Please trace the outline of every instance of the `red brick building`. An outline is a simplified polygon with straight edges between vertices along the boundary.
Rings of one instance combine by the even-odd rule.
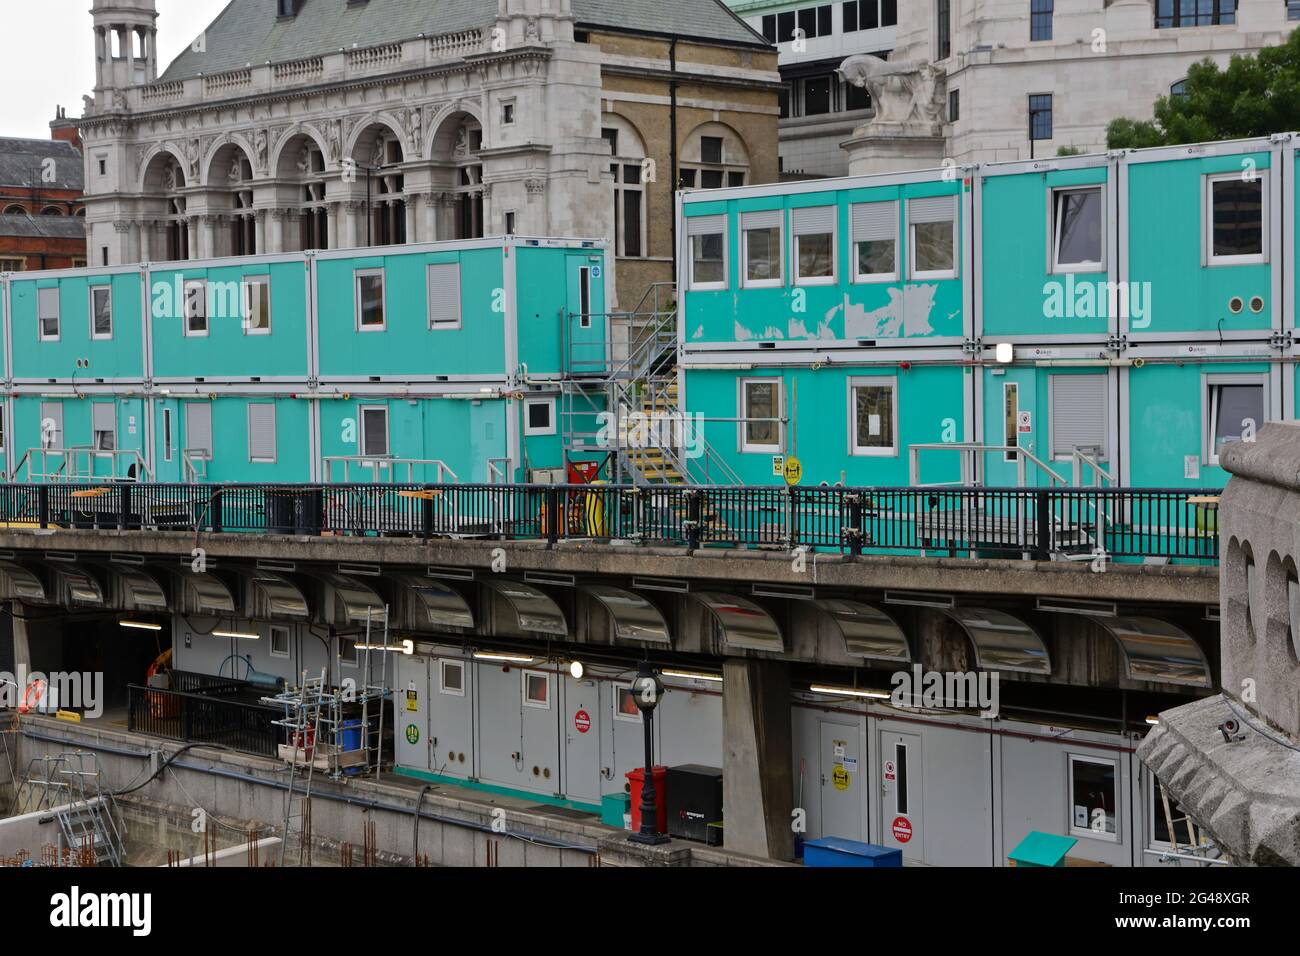
[[[84,163],[75,127],[65,122],[61,116],[51,124],[54,138],[47,140],[0,138],[0,272],[69,268],[87,264],[83,197],[84,185]]]

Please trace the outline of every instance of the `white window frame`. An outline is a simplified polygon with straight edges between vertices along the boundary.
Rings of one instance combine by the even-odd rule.
[[[686,256],[687,260],[688,284],[690,289],[700,291],[727,290],[729,280],[729,235],[730,217],[723,214],[721,231],[696,234],[689,233],[690,218],[686,218],[687,240]],[[722,280],[718,282],[706,282],[698,281],[695,276],[695,259],[693,253],[693,242],[698,236],[720,235],[722,248]]]
[[[855,235],[851,235],[850,248],[851,271],[854,284],[881,283],[891,283],[899,281],[899,228],[900,200],[892,199],[850,204],[849,212],[850,232],[852,233],[853,207],[860,205],[869,205],[879,203],[887,203],[893,206],[893,220],[892,240],[894,251],[894,270],[889,273],[863,273],[859,271],[859,259],[857,247],[861,240]]]
[[[748,274],[749,250],[748,241],[749,231],[765,231],[772,227],[760,227],[753,230],[746,229],[744,223],[745,212],[740,213],[739,226],[741,230],[741,261],[740,282],[742,288],[780,288],[785,286],[786,267],[786,240],[788,228],[786,222],[787,218],[785,209],[776,210],[779,214],[778,234],[776,242],[779,275],[775,278],[759,279],[749,279]]]
[[[354,270],[354,298],[355,332],[386,332],[388,311],[387,306],[387,286],[385,270],[380,268]],[[381,300],[382,320],[378,325],[367,325],[363,323],[362,298],[361,286],[363,278],[378,277],[381,283]]]
[[[91,408],[92,440],[91,444],[93,452],[99,457],[112,457],[114,452],[118,451],[117,432],[117,403],[115,399],[105,402],[91,402]],[[112,429],[107,432],[112,437],[112,448],[100,448],[98,441],[99,430],[95,428],[95,410],[100,407],[108,407],[111,411]]]
[[[784,446],[784,423],[779,420],[783,417],[781,413],[784,406],[784,379],[771,377],[743,377],[737,379],[739,418],[738,427],[738,451],[743,454],[780,455]],[[770,384],[775,386],[776,424],[777,443],[773,444],[757,444],[748,442],[749,409],[747,395],[747,385]]]
[[[550,711],[553,692],[551,674],[544,671],[521,669],[521,699],[523,706]],[[530,677],[535,678],[539,677],[546,681],[546,697],[545,701],[539,701],[530,696],[529,681]]]
[[[184,337],[208,337],[210,333],[210,326],[208,284],[206,277],[198,279],[182,279],[182,329]],[[201,317],[197,315],[191,316],[190,312],[191,290],[195,288],[201,288],[202,315],[203,325],[201,331],[191,328],[191,319]]]
[[[387,405],[361,405],[358,410],[358,452],[360,457],[364,459],[385,459],[391,457],[392,452],[389,409]],[[368,411],[378,411],[383,413],[384,423],[385,451],[381,454],[371,455],[366,452],[366,437],[368,432],[366,421]]]
[[[292,649],[292,629],[286,625],[270,624],[268,630],[268,648],[269,656],[273,658],[284,659],[290,658]],[[285,637],[285,652],[279,652],[275,650],[277,632],[282,632]]]
[[[1248,385],[1261,387],[1263,396],[1263,421],[1256,423],[1258,430],[1268,419],[1270,402],[1269,373],[1209,374],[1202,374],[1201,398],[1202,402],[1202,465],[1219,467],[1219,459],[1215,449],[1215,437],[1217,421],[1217,413],[1212,396],[1212,387],[1223,385]]]
[[[839,272],[838,250],[839,208],[837,205],[801,207],[789,211],[791,227],[791,257],[793,284],[797,286],[820,286],[837,284]],[[799,232],[794,225],[797,214],[802,208],[830,208],[832,212],[832,223],[829,233],[831,244],[830,252],[831,272],[830,276],[801,276],[800,271],[799,241],[804,236],[820,236],[829,234],[821,232]]]
[[[864,376],[848,378],[848,394],[849,454],[854,457],[898,457],[900,452],[899,431],[899,389],[897,376]],[[892,445],[888,447],[858,446],[856,390],[861,387],[887,387],[892,391],[891,409]]]
[[[543,436],[552,436],[557,434],[556,409],[556,400],[552,397],[545,398],[525,398],[524,403],[524,433],[526,437]],[[549,426],[542,428],[531,426],[529,412],[531,408],[542,404],[548,408]]]
[[[59,341],[61,337],[61,289],[58,285],[37,289],[37,328],[39,341]],[[55,324],[55,332],[52,336],[45,333],[45,317],[42,312],[41,301],[43,292],[54,292],[56,299],[55,313],[53,317]]]
[[[961,248],[959,195],[950,195],[945,197],[950,200],[952,208],[952,219],[948,220],[952,225],[953,267],[948,270],[934,270],[922,271],[917,268],[917,258],[916,223],[912,223],[910,211],[912,198],[904,200],[905,209],[904,214],[907,219],[908,255],[908,278],[914,280],[930,280],[953,279],[958,277],[960,265]],[[919,198],[939,198],[937,197],[915,197]]]
[[[278,410],[275,401],[249,402],[246,407],[246,412],[248,435],[248,455],[250,463],[268,463],[275,464],[278,460]],[[271,408],[271,432],[273,452],[272,457],[255,457],[253,453],[253,409],[259,406],[265,406]]]
[[[634,694],[632,683],[614,684],[613,714],[614,720],[638,724],[643,724],[643,715],[639,707],[635,715],[623,713],[620,705],[622,694],[626,691],[630,696]]]
[[[271,280],[270,275],[246,275],[241,282],[241,291],[246,298],[245,305],[245,316],[242,323],[244,335],[270,335],[272,330],[271,287]],[[251,300],[247,299],[250,287],[264,285],[266,286],[267,311],[265,328],[259,328],[252,325],[251,314]]]
[[[1074,274],[1106,271],[1107,267],[1108,245],[1107,197],[1104,185],[1089,185],[1056,187],[1049,190],[1048,230],[1049,272],[1053,274]],[[1068,194],[1085,192],[1098,192],[1101,218],[1100,227],[1100,260],[1075,263],[1063,263],[1059,261],[1062,223],[1058,219],[1058,197]]]
[[[345,635],[339,635],[336,637],[337,645],[337,654],[340,666],[342,668],[356,669],[360,667],[360,652],[357,647],[357,642],[355,638]],[[343,641],[351,642],[352,648],[352,660],[349,660],[344,654]]]
[[[465,689],[467,669],[464,661],[443,659],[439,659],[439,692],[447,695],[464,697],[466,693]],[[449,686],[446,679],[446,672],[448,667],[458,669],[460,673],[460,685],[458,689]]]
[[[1241,171],[1216,174],[1203,175],[1202,201],[1202,238],[1203,248],[1202,265],[1211,267],[1269,263],[1270,246],[1269,241],[1270,220],[1269,215],[1269,182],[1267,169],[1255,169],[1254,174],[1260,183],[1261,197],[1261,250],[1260,254],[1218,256],[1214,254],[1213,237],[1214,228],[1212,195],[1214,183],[1233,180],[1242,181]]]
[[[426,264],[426,323],[429,330],[456,330],[463,328],[463,301],[461,281],[461,271],[459,261],[453,262],[431,263]],[[434,322],[432,314],[434,269],[450,266],[456,266],[457,298],[457,310],[455,322],[441,321]]]
[[[1122,793],[1123,781],[1119,762],[1112,759],[1067,752],[1067,778],[1066,783],[1067,819],[1069,835],[1094,839],[1112,843],[1121,843],[1122,824],[1120,798]],[[1095,830],[1090,826],[1080,827],[1074,823],[1074,768],[1077,762],[1110,767],[1113,772],[1114,823],[1115,833]]]
[[[1105,443],[1098,463],[1110,462],[1111,458],[1111,441],[1110,416],[1112,400],[1109,376],[1104,370],[1100,372],[1086,372],[1069,375],[1065,373],[1048,374],[1048,460],[1053,461],[1068,462],[1073,461],[1073,454],[1065,454],[1057,455],[1055,451],[1055,417],[1053,413],[1055,409],[1054,396],[1055,384],[1058,379],[1066,377],[1089,377],[1103,380],[1104,414],[1104,429]]]
[[[89,332],[92,340],[111,340],[113,336],[113,308],[112,289],[111,285],[95,285],[88,288],[89,318]],[[107,293],[109,330],[106,334],[97,333],[96,328],[96,320],[95,299],[98,292]]]
[[[162,412],[163,446],[163,461],[172,462],[174,454],[174,423],[173,412],[171,408],[164,408]]]
[[[1005,446],[1019,448],[1019,382],[1014,380],[1005,380],[1003,384],[1003,400],[1002,404],[1003,428],[1003,442]],[[1006,433],[1006,415],[1009,397],[1015,395],[1015,420],[1012,424],[1012,433],[1009,437]],[[1014,463],[1018,461],[1019,451],[1003,451],[1003,461],[1007,463]]]

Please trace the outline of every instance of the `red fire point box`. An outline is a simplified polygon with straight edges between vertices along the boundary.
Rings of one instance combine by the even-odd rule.
[[[653,781],[655,788],[657,827],[657,833],[667,834],[667,806],[665,782],[667,770],[667,766],[655,765],[653,769]],[[641,824],[640,812],[644,774],[644,768],[638,768],[625,774],[630,783],[631,813],[632,832],[639,832]]]

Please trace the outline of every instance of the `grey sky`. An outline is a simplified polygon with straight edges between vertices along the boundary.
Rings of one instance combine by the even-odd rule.
[[[70,118],[81,116],[83,95],[92,94],[94,83],[94,44],[89,0],[43,0],[32,5],[16,0],[0,0],[0,31],[7,39],[0,47],[0,88],[8,91],[0,110],[0,136],[49,138],[48,122],[54,118],[57,104],[65,107]],[[161,71],[226,7],[228,0],[157,0]]]

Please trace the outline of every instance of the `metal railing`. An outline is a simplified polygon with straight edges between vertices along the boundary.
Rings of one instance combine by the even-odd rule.
[[[14,477],[24,476],[27,482],[86,482],[151,481],[154,474],[139,451],[134,449],[116,450],[104,450],[86,446],[65,447],[41,447],[28,449],[15,465]]]
[[[368,473],[372,483],[398,482],[401,477],[408,484],[417,480],[416,469],[424,470],[424,476],[438,483],[459,483],[458,475],[441,459],[413,459],[388,456],[331,456],[322,458],[324,480],[328,483],[333,483],[336,467],[341,473],[338,482],[346,484],[351,482],[353,468],[364,474]]]
[[[241,752],[270,757],[277,757],[277,744],[284,742],[284,733],[274,722],[283,715],[275,709],[222,696],[211,696],[132,684],[128,688],[128,731],[190,743],[208,743],[219,744]]]
[[[1087,556],[1216,560],[1218,555],[1216,491],[1203,489],[1033,488],[732,487],[687,485],[493,485],[489,484],[207,485],[125,484],[117,485],[0,485],[0,522],[49,528],[122,529],[183,528],[197,532],[246,532],[280,534],[535,539],[556,543],[563,539],[619,540],[690,547],[812,548],[850,553],[895,553],[1050,558]]]
[[[978,486],[982,483],[984,471],[984,456],[988,453],[1014,454],[1017,474],[1017,487],[1025,488],[1028,475],[1027,465],[1033,464],[1047,479],[1050,485],[1069,486],[1069,481],[1043,461],[1022,447],[1011,445],[993,445],[981,443],[931,443],[909,445],[909,482],[914,487]],[[959,454],[959,481],[924,484],[920,482],[921,451],[940,451]]]

